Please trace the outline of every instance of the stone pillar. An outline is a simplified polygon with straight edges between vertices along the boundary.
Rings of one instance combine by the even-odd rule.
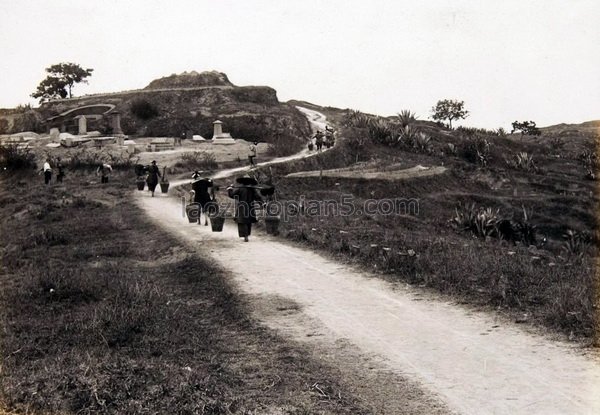
[[[124,145],[124,137],[120,136],[119,135],[116,139],[117,145],[122,146]]]
[[[120,112],[115,111],[111,113],[112,119],[112,123],[113,135],[123,135],[123,132],[121,128],[120,121]]]
[[[78,135],[83,135],[87,134],[87,121],[84,115],[80,115],[74,118],[77,119],[78,119]]]
[[[59,135],[60,133],[58,128],[51,128],[50,131],[50,137],[53,142],[58,141],[59,141]]]
[[[213,134],[213,138],[216,138],[222,135],[222,122],[218,120],[217,120],[213,122],[214,130]]]

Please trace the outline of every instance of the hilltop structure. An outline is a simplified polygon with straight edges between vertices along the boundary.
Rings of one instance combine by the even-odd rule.
[[[229,135],[214,138],[232,140],[231,136],[246,139],[259,139],[269,142],[284,134],[299,140],[310,135],[310,127],[308,121],[294,106],[278,101],[275,89],[265,86],[237,86],[230,82],[226,74],[214,71],[206,72],[187,72],[158,79],[151,82],[143,89],[130,91],[90,95],[75,98],[55,100],[44,103],[39,107],[21,112],[14,110],[0,112],[0,134],[28,131],[47,133],[54,127],[60,132],[76,135],[85,135],[94,130],[106,135],[150,136],[159,137],[187,137],[192,139],[194,135],[208,137],[224,133],[215,134],[214,120],[219,120],[227,125]]]

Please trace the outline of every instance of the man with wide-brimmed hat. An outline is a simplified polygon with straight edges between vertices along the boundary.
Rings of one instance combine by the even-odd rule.
[[[257,223],[255,208],[255,204],[262,201],[256,186],[258,184],[256,180],[248,175],[244,175],[236,179],[236,186],[231,186],[227,189],[229,196],[235,200],[235,219],[238,225],[238,233],[239,237],[243,237],[245,242],[248,242],[251,231],[252,223]]]

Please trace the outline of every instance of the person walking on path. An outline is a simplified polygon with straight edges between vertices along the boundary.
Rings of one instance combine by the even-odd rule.
[[[45,184],[47,185],[50,183],[52,175],[52,168],[50,164],[50,160],[51,159],[47,158],[43,166],[42,171],[44,175]]]
[[[252,224],[257,222],[255,207],[255,203],[262,203],[262,199],[254,186],[258,184],[256,180],[247,175],[236,178],[237,185],[228,187],[228,195],[235,200],[235,219],[238,225],[238,233],[239,237],[243,237],[245,242],[248,242],[251,231]]]
[[[96,172],[96,174],[101,176],[101,183],[108,183],[108,179],[111,172],[112,172],[112,166],[106,163],[101,163],[98,168]]]
[[[214,188],[212,179],[208,178],[200,178],[199,172],[195,172],[192,178],[195,179],[192,183],[192,189],[194,193],[194,203],[198,204],[200,209],[198,213],[198,224],[201,224],[201,214],[204,213],[205,222],[205,226],[208,226],[208,214],[216,211],[217,206],[214,201],[215,198],[214,193]]]
[[[151,192],[152,197],[154,197],[154,193],[159,180],[158,180],[161,175],[158,167],[155,160],[153,160],[151,164],[148,168],[148,175],[146,180],[148,187],[148,188]]]
[[[255,141],[249,146],[249,150],[250,152],[248,157],[251,166],[255,166],[255,160],[257,153],[257,147],[258,143],[259,142]]]
[[[325,133],[325,143],[327,147],[327,148],[331,148],[334,144],[335,141],[334,136],[334,130],[333,128],[329,128],[329,126],[326,126]]]
[[[61,160],[60,156],[57,160],[56,166],[58,171],[56,178],[57,183],[62,183],[65,175],[64,168],[64,166],[61,161]]]
[[[323,133],[319,130],[318,130],[314,137],[317,151],[321,151],[323,144]]]

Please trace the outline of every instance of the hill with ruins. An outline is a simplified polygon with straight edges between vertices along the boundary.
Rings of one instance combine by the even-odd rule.
[[[180,136],[184,134],[199,134],[207,138],[212,136],[212,124],[217,118],[223,122],[223,129],[234,137],[271,142],[282,136],[303,138],[311,134],[307,119],[292,105],[278,101],[275,89],[265,86],[235,86],[224,73],[210,71],[206,72],[186,72],[153,80],[144,89],[91,95],[51,101],[43,104],[38,108],[26,108],[0,111],[0,134],[9,134],[28,130],[44,133],[53,127],[76,133],[77,123],[69,114],[92,113],[96,111],[101,115],[107,111],[120,113],[123,133],[132,136]],[[91,120],[87,130],[97,130],[106,134],[111,134],[111,125],[107,118],[98,117],[97,121]]]

